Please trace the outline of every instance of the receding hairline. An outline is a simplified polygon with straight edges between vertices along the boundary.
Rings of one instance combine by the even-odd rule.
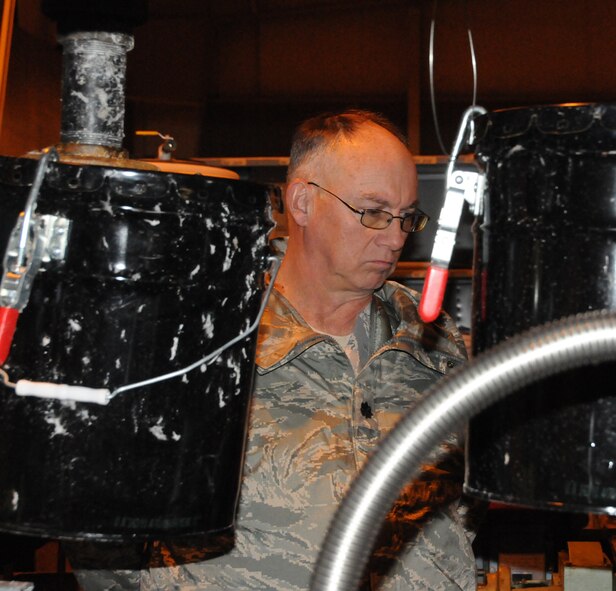
[[[339,113],[324,113],[311,118],[299,125],[293,136],[287,178],[292,178],[300,167],[313,160],[342,139],[351,139],[367,126],[374,125],[381,128],[390,133],[408,149],[408,142],[406,137],[394,123],[379,113],[363,110],[347,110]]]

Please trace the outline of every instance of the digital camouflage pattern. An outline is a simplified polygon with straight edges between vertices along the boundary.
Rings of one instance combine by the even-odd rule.
[[[166,590],[261,590],[296,591],[309,589],[311,575],[329,523],[348,488],[368,456],[383,437],[437,379],[465,360],[464,344],[451,319],[444,315],[433,325],[422,324],[417,313],[418,293],[389,281],[372,297],[372,302],[361,314],[343,351],[336,339],[312,330],[281,294],[274,290],[260,326],[257,360],[257,373],[234,547],[231,552],[206,560],[196,549],[191,563],[185,552],[163,544],[157,544],[158,563],[166,566],[133,571],[79,571],[76,575],[86,591],[137,589],[141,591]],[[472,535],[463,526],[464,513],[459,506],[464,461],[454,436],[443,445],[439,458],[428,458],[422,476],[404,490],[388,516],[364,579],[363,589],[426,591],[470,591],[476,588],[475,563],[471,546]]]

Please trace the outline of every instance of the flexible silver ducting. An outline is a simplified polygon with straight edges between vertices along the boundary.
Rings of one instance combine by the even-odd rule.
[[[356,589],[381,524],[403,486],[416,475],[425,459],[449,433],[463,427],[469,419],[495,402],[531,383],[566,370],[616,359],[616,312],[602,310],[568,317],[530,330],[498,344],[443,379],[431,389],[421,403],[402,419],[367,463],[353,484],[334,517],[317,562],[311,587],[312,591],[351,591]]]

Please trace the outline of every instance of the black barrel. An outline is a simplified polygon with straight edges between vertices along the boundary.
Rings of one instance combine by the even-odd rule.
[[[480,118],[476,156],[486,172],[488,187],[483,220],[477,225],[474,268],[473,337],[475,354],[532,326],[587,310],[616,308],[616,104],[571,104],[506,110],[490,113]],[[475,418],[469,426],[465,491],[480,497],[534,507],[614,513],[616,509],[616,399],[612,377],[616,372],[614,363],[568,371],[515,394]]]
[[[64,256],[44,261],[35,278],[28,305],[21,314],[5,369],[12,382],[22,379],[114,389],[188,367],[242,333],[256,320],[262,299],[269,252],[267,236],[271,228],[269,187],[245,181],[125,169],[52,163],[38,198],[36,213],[71,221]],[[77,540],[125,541],[232,530],[241,471],[257,335],[256,330],[210,362],[175,378],[119,393],[107,405],[17,396],[11,388],[0,385],[0,531]],[[4,252],[8,237],[27,196],[37,165],[36,160],[0,158],[0,252]]]

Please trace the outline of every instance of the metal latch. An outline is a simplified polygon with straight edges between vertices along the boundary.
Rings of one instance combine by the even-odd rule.
[[[4,272],[0,285],[0,306],[16,309],[19,313],[24,309],[28,301],[33,281],[42,263],[54,260],[62,260],[65,255],[71,223],[69,219],[52,215],[33,215],[30,231],[31,237],[27,244],[24,259],[20,260],[19,244],[24,222],[24,214],[21,213],[10,236],[4,259]]]
[[[55,216],[36,216],[35,211],[38,197],[50,160],[58,160],[57,150],[52,147],[44,150],[36,169],[35,176],[24,210],[19,216],[11,234],[3,259],[3,274],[0,284],[0,365],[4,364],[9,352],[20,311],[27,305],[33,280],[43,260],[50,260],[63,257],[69,228],[69,222]]]
[[[487,110],[478,106],[472,106],[464,112],[447,171],[445,200],[440,214],[431,257],[431,262],[427,272],[418,312],[424,322],[433,322],[440,314],[448,277],[448,270],[456,240],[456,236],[465,202],[469,203],[471,212],[479,216],[483,210],[483,196],[485,189],[485,175],[477,169],[456,168],[456,160],[464,143],[471,131],[473,125],[472,116],[479,114],[485,114]]]

